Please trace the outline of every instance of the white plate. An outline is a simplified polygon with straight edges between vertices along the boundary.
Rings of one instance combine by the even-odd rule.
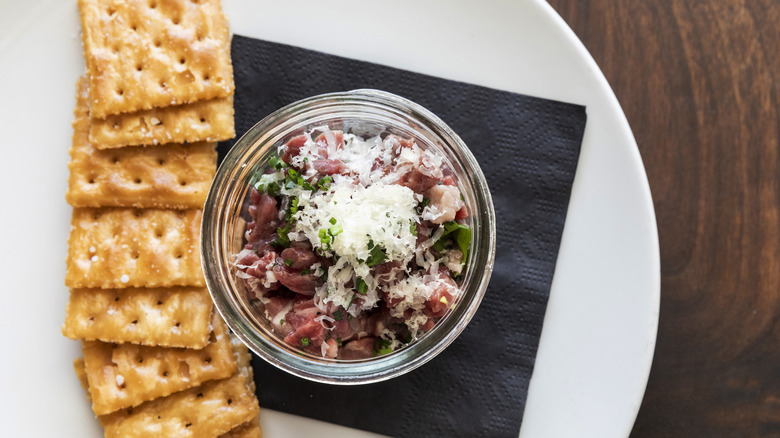
[[[588,122],[521,433],[523,437],[627,437],[642,399],[653,354],[658,317],[660,281],[659,252],[654,214],[648,184],[633,136],[618,103],[597,65],[565,23],[542,0],[482,2],[459,0],[371,2],[357,0],[292,2],[223,0],[233,32],[487,86],[587,105]],[[0,405],[4,434],[11,436],[102,436],[70,366],[79,353],[78,344],[59,335],[68,294],[63,284],[70,209],[64,201],[75,82],[83,67],[75,1],[43,0],[16,2],[0,0],[0,122],[3,144],[1,161],[0,268],[4,298],[0,313],[3,359],[0,363]],[[305,436],[317,432],[324,436],[367,436],[361,433],[265,410],[262,418],[266,436]]]

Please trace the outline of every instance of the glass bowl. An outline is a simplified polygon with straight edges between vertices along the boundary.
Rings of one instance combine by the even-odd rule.
[[[282,108],[260,121],[237,141],[220,166],[210,189],[204,208],[201,232],[201,258],[207,286],[216,307],[230,328],[252,351],[271,364],[292,374],[315,381],[333,384],[359,384],[381,381],[409,372],[430,360],[456,339],[474,315],[484,295],[492,272],[495,254],[495,217],[492,199],[483,174],[475,158],[460,138],[439,118],[418,104],[393,94],[376,90],[363,89],[346,92],[319,95],[296,102]],[[292,347],[276,334],[266,318],[251,301],[243,281],[236,277],[235,256],[243,248],[251,177],[256,170],[261,169],[276,152],[278,146],[300,132],[320,126],[369,135],[385,132],[414,138],[417,143],[433,149],[442,155],[459,180],[459,188],[470,213],[472,236],[468,261],[461,286],[461,295],[453,306],[430,330],[408,345],[392,353],[362,360],[343,360],[318,357]]]

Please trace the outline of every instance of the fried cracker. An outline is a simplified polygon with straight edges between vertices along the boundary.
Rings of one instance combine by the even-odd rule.
[[[179,210],[112,208],[97,209],[89,208],[75,208],[73,212],[67,261],[66,286],[73,288],[114,288],[139,287],[204,286],[199,253],[201,210]]]
[[[122,343],[126,342],[151,346],[179,347],[201,349],[207,345],[211,328],[211,315],[213,306],[206,288],[175,287],[171,288],[82,289],[72,289],[66,311],[66,318],[62,328],[63,335],[72,339],[97,340],[107,342]]]
[[[235,136],[233,98],[230,96],[225,98],[220,98],[180,105],[109,116],[105,119],[93,119],[90,125],[89,141],[96,149],[106,149],[137,145],[154,145],[172,143],[192,143],[202,141],[213,142],[227,140]]]
[[[79,0],[79,6],[83,46],[89,81],[91,113],[92,117],[102,119],[109,115],[132,112],[227,96],[234,91],[229,49],[229,35],[227,22],[222,12],[219,0]]]
[[[197,386],[206,381],[229,377],[238,369],[226,327],[219,315],[214,315],[212,324],[214,328],[211,341],[203,350],[141,346],[133,344],[114,344],[97,341],[83,341],[82,349],[95,415],[104,415],[123,408],[137,406],[146,401],[166,396],[175,392]]]
[[[175,208],[201,208],[205,200],[216,169],[217,154],[214,143],[197,143],[189,145],[169,144],[151,148],[131,147],[108,151],[100,151],[89,145],[88,136],[90,121],[88,113],[86,79],[80,78],[77,88],[77,103],[74,114],[72,146],[70,150],[71,161],[68,166],[70,171],[69,184],[66,200],[74,207],[152,207]]]

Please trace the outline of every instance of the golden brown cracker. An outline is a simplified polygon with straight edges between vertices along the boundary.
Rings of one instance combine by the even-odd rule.
[[[233,429],[227,433],[219,437],[222,438],[262,438],[262,432],[259,423],[259,417],[258,417]]]
[[[139,287],[205,286],[200,264],[199,245],[201,210],[177,210],[113,208],[96,209],[92,208],[75,208],[73,212],[67,260],[66,286],[73,288],[114,288]]]
[[[81,357],[73,360],[73,367],[77,377],[81,386],[84,390],[86,394],[87,399],[91,404],[91,397],[89,391],[89,386],[84,363],[84,359]]]
[[[154,436],[177,437],[217,437],[255,418],[260,413],[255,396],[248,389],[244,378],[238,373],[227,379],[207,382],[200,386],[147,402],[135,408],[127,408],[108,415],[99,417],[101,424],[104,428],[106,438],[121,437],[130,438]]]
[[[130,407],[189,388],[197,386],[206,381],[229,377],[238,369],[225,324],[216,314],[213,319],[213,332],[211,342],[202,350],[142,346],[133,344],[114,344],[95,341],[83,341],[82,349],[95,415],[104,415],[126,407]]]
[[[154,346],[177,347],[200,349],[207,345],[211,328],[211,316],[213,307],[208,291],[204,288],[182,287],[167,288],[84,289],[72,289],[66,311],[66,317],[62,329],[63,336],[73,339],[96,340],[117,343],[126,342]]]
[[[88,136],[90,125],[87,104],[87,89],[85,79],[81,78],[78,83],[77,102],[74,114],[72,146],[70,150],[71,159],[68,166],[70,171],[69,184],[66,199],[73,207],[152,207],[175,208],[202,208],[216,169],[217,154],[214,143],[197,143],[189,145],[171,144],[149,148],[131,147],[107,151],[100,151],[89,145]]]
[[[89,141],[96,149],[106,149],[137,145],[154,145],[172,143],[192,143],[202,141],[213,142],[226,140],[235,137],[233,101],[233,96],[220,98],[180,105],[109,116],[105,119],[92,119],[89,131]]]
[[[229,30],[218,0],[79,0],[83,47],[89,81],[91,114],[93,118],[104,118],[109,115],[188,103],[196,101],[229,96],[234,88],[229,49]]]

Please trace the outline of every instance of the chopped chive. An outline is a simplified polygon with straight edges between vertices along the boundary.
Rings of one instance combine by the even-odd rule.
[[[333,225],[335,225],[337,221],[335,218],[332,218],[328,221]]]
[[[328,341],[331,337],[331,335],[330,331],[328,331],[324,340],[324,341]]]
[[[422,202],[420,204],[420,208],[424,208],[425,207],[430,203],[430,199],[428,198],[424,198]]]
[[[410,227],[410,231],[412,235],[416,237],[418,235],[417,233],[417,229],[416,224],[412,221],[411,220]]]
[[[325,190],[326,190],[330,189],[333,178],[330,176],[325,176],[318,181],[317,185],[320,189]]]
[[[285,320],[284,319],[283,317],[282,319],[280,319],[279,323],[280,325],[284,325]]]
[[[302,270],[301,271],[301,275],[309,275],[311,271],[309,270],[311,269],[304,269]]]
[[[334,225],[328,229],[328,233],[332,236],[334,237],[338,235],[343,232],[343,227],[340,225]]]
[[[293,261],[290,259],[285,259],[284,261],[285,265],[289,267],[290,266],[292,265]]]
[[[342,338],[338,337],[337,340],[337,344],[340,348],[342,345]]]
[[[338,310],[333,312],[333,317],[336,321],[340,321],[343,319],[343,315],[341,310]]]
[[[308,337],[304,337],[300,339],[303,346],[309,346],[310,343]]]
[[[355,282],[356,288],[358,293],[363,295],[367,294],[368,287],[365,281],[362,279],[358,277]]]
[[[290,168],[292,169],[288,169],[288,175],[293,179],[298,177],[299,175],[298,171],[295,171],[297,170]]]

